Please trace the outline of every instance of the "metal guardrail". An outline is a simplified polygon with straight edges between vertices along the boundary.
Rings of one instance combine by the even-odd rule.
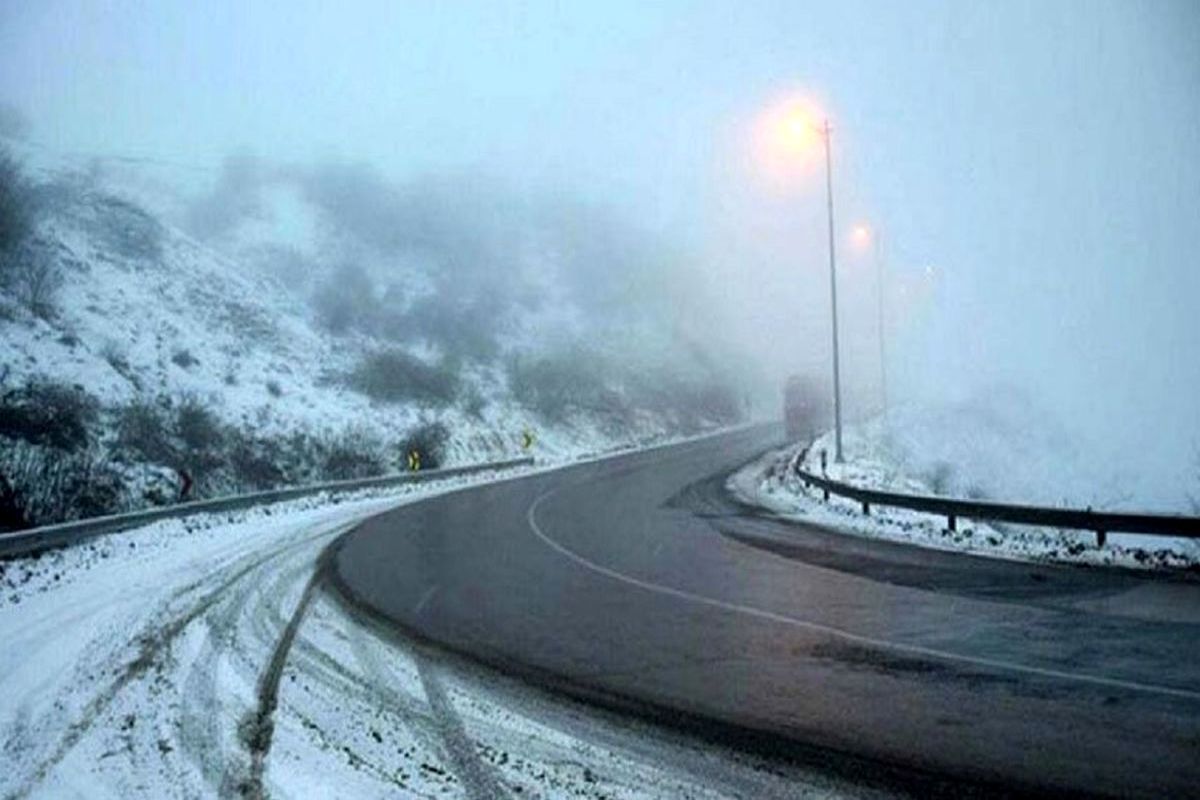
[[[869,515],[871,505],[903,508],[947,517],[948,529],[956,530],[958,517],[1066,529],[1095,531],[1098,547],[1103,547],[1109,532],[1144,534],[1200,539],[1200,517],[1166,514],[1106,512],[955,499],[935,496],[898,493],[856,487],[807,472],[800,467],[806,451],[802,451],[794,462],[793,470],[806,486],[815,486],[823,491],[826,501],[832,493],[861,503],[863,513]]]
[[[195,514],[239,510],[327,492],[345,492],[371,488],[424,482],[494,470],[533,465],[532,456],[502,461],[448,468],[328,482],[190,502],[140,511],[76,521],[15,532],[0,534],[0,561],[33,555],[49,550],[73,545],[101,535],[137,527],[165,519],[186,517]]]

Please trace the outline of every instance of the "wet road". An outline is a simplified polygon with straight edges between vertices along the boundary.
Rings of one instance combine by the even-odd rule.
[[[400,508],[365,522],[342,541],[332,564],[338,586],[358,605],[411,633],[552,687],[717,737],[920,794],[935,788],[1092,793],[1152,797],[1189,795],[1200,787],[1200,582],[1146,578],[1122,572],[1024,565],[856,539],[763,517],[738,506],[723,491],[724,475],[775,442],[777,431],[762,428],[468,489]]]

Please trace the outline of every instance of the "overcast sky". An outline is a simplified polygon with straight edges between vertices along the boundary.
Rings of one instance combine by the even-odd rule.
[[[743,339],[760,342],[785,369],[828,359],[823,198],[818,172],[784,195],[763,186],[747,167],[748,129],[762,109],[795,91],[820,101],[833,123],[840,242],[855,220],[868,220],[882,231],[886,263],[897,284],[929,272],[931,304],[897,321],[897,378],[913,398],[1001,381],[1018,382],[1091,431],[1148,424],[1166,463],[1176,463],[1200,436],[1199,268],[1194,245],[1200,214],[1200,4],[1193,2],[1045,2],[567,2],[71,2],[4,2],[0,18],[0,97],[28,114],[35,140],[58,150],[133,154],[208,165],[239,149],[278,161],[363,160],[399,178],[423,172],[482,170],[511,181],[556,186],[616,206],[648,228],[693,248],[711,263],[698,278],[713,285]],[[870,272],[862,254],[846,247],[844,300],[851,376],[870,374]]]

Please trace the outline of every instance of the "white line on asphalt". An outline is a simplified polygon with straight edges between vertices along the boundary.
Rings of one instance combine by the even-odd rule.
[[[413,610],[414,615],[419,615],[428,602],[437,590],[439,586],[435,585],[425,591]]]
[[[1023,664],[1014,662],[960,654],[922,646],[875,638],[816,622],[796,618],[751,606],[719,600],[685,590],[666,586],[628,575],[594,562],[562,545],[545,534],[536,522],[536,512],[541,503],[556,492],[556,487],[538,496],[528,509],[527,519],[532,532],[548,546],[582,567],[617,581],[648,591],[703,605],[820,633],[846,641],[881,649],[985,667],[1128,690],[1196,700],[1200,700],[1200,692],[1189,690]]]

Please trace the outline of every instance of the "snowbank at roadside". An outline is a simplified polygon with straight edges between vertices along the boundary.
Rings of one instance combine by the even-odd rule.
[[[919,436],[903,419],[885,426],[879,419],[845,428],[843,439],[845,463],[835,464],[832,431],[820,436],[806,451],[804,442],[773,451],[732,476],[728,486],[741,500],[784,517],[862,536],[1007,559],[1157,569],[1196,568],[1200,563],[1200,543],[1186,539],[1111,533],[1104,548],[1097,548],[1094,533],[960,520],[956,531],[947,530],[945,517],[895,508],[873,507],[868,517],[857,502],[834,496],[825,501],[820,490],[803,487],[794,470],[798,457],[807,471],[821,474],[821,451],[827,454],[826,474],[832,479],[852,485],[911,494],[934,494],[1001,501],[1070,505],[1053,499],[1056,489],[1079,484],[1078,475],[1068,473],[1061,481],[1042,486],[1033,496],[1000,496],[994,488],[1046,481],[1060,474],[1053,466],[1054,459],[1069,461],[1075,453],[1064,440],[1036,450],[1038,457],[1020,458],[1031,453],[1028,437],[1006,435],[1001,424],[963,439],[976,446],[960,448],[970,469],[955,469],[942,453],[915,453],[912,446]],[[1095,502],[1096,509],[1129,504]],[[943,428],[942,441],[952,441],[949,431]]]

